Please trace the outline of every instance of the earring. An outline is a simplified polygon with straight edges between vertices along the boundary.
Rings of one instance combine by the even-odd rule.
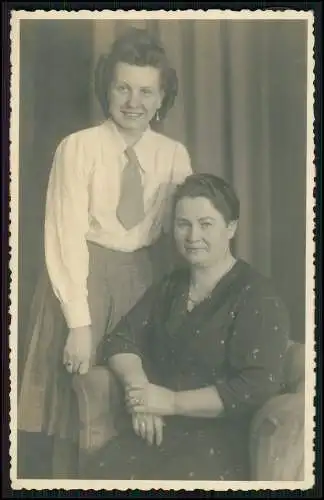
[[[155,118],[157,122],[160,122],[160,119],[159,110],[157,110]]]

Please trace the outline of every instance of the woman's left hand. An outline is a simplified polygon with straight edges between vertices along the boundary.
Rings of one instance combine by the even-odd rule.
[[[148,413],[161,416],[166,415],[171,415],[175,413],[175,393],[167,388],[148,383],[143,387],[132,387],[126,391],[126,406],[129,412],[134,413]]]

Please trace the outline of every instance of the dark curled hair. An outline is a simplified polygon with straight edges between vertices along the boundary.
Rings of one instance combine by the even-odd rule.
[[[226,223],[238,220],[240,213],[240,203],[238,198],[232,187],[225,181],[221,178],[211,174],[202,173],[200,174],[194,174],[187,177],[184,182],[177,187],[174,198],[174,212],[178,202],[185,197],[189,197],[193,198],[200,197],[206,197],[213,205],[223,216]]]
[[[146,30],[134,28],[130,28],[127,32],[116,40],[113,44],[110,53],[103,55],[99,58],[95,72],[95,92],[106,118],[109,118],[109,100],[108,93],[114,74],[115,68],[118,62],[122,62],[142,67],[146,66],[150,66],[161,70],[161,87],[164,92],[164,96],[159,113],[159,117],[162,121],[173,106],[178,90],[178,81],[176,71],[170,67],[166,54],[163,48],[153,36],[149,34]]]

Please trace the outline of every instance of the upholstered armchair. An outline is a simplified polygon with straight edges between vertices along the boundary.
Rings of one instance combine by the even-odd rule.
[[[251,480],[303,480],[304,450],[304,410],[305,352],[304,345],[292,342],[286,354],[285,365],[285,392],[271,399],[256,413],[251,427],[250,454],[252,473]],[[116,434],[115,423],[122,411],[122,403],[120,387],[110,371],[102,367],[94,367],[87,375],[75,376],[72,383],[78,399],[80,419],[79,455],[81,471],[85,460]]]

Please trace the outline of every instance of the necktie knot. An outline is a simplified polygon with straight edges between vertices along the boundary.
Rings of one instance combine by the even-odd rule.
[[[128,160],[135,164],[139,164],[139,162],[136,154],[133,148],[133,147],[128,146],[130,147],[126,147],[125,154]]]

